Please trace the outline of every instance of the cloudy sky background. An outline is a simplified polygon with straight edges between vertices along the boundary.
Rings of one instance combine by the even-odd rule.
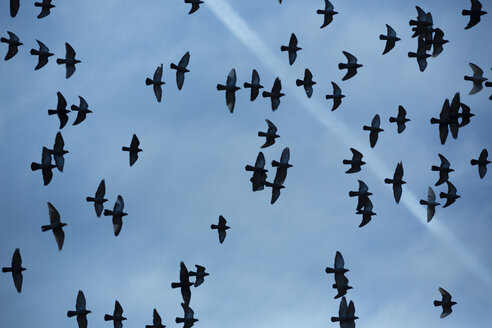
[[[179,1],[149,0],[144,2],[76,0],[57,3],[49,17],[37,20],[38,9],[24,0],[16,18],[10,18],[7,0],[0,5],[0,32],[13,31],[24,44],[15,58],[0,62],[0,128],[2,163],[0,266],[9,266],[14,248],[20,248],[25,268],[23,291],[18,296],[9,274],[0,275],[0,326],[27,327],[31,326],[76,327],[76,320],[66,318],[66,311],[74,307],[78,289],[85,291],[91,327],[111,327],[102,320],[105,313],[112,313],[115,299],[121,301],[129,328],[152,323],[152,309],[156,307],[168,327],[175,327],[174,318],[182,315],[180,292],[169,287],[179,276],[179,262],[204,265],[211,274],[202,286],[192,290],[191,304],[201,328],[231,325],[238,327],[337,327],[329,319],[338,312],[339,300],[334,300],[333,277],[324,273],[325,266],[331,266],[337,249],[344,255],[351,287],[346,298],[354,300],[359,327],[458,327],[490,324],[492,317],[489,307],[492,301],[492,213],[490,172],[482,181],[469,162],[484,148],[492,149],[490,88],[468,97],[471,84],[462,78],[470,74],[469,61],[481,66],[489,79],[492,51],[490,14],[471,30],[464,31],[468,19],[460,15],[469,1],[421,1],[406,4],[394,1],[332,1],[339,13],[327,28],[319,29],[323,19],[314,12],[323,6],[323,1],[270,1],[208,0],[197,13],[188,16],[189,6]],[[30,162],[40,160],[43,145],[52,148],[59,123],[57,117],[47,116],[47,109],[55,108],[59,90],[72,105],[83,95],[94,112],[79,126],[72,126],[74,114],[62,132],[68,151],[63,174],[55,170],[52,182],[44,188],[40,172],[30,172]],[[244,165],[253,164],[263,141],[256,133],[266,129],[265,117],[275,122],[281,138],[264,152],[272,177],[275,172],[268,163],[279,158],[283,147],[290,147],[292,165],[279,200],[270,206],[270,189],[253,193]],[[415,4],[433,13],[434,23],[450,42],[438,58],[430,58],[426,71],[421,73],[415,60],[406,55],[418,47],[407,21],[416,17]],[[240,86],[251,78],[251,69],[256,68],[266,89],[270,89],[276,76],[281,78],[285,95],[278,110],[272,113],[268,98],[249,102],[249,90],[239,90],[234,114],[228,113],[223,92],[216,91],[216,83],[224,83],[229,70],[235,67]],[[439,165],[438,152],[446,156],[455,170],[450,177],[462,198],[449,208],[439,208],[431,224],[422,224],[424,209],[417,202],[439,178],[430,165]],[[444,100],[458,92],[476,115],[455,141],[450,136],[445,146],[440,145],[437,126],[431,126],[428,119],[438,116]],[[84,199],[94,193],[101,179],[105,178],[109,209],[119,194],[123,196],[127,213],[121,234],[114,238],[110,217],[97,218],[92,205]],[[348,191],[358,188],[357,178],[368,183],[377,215],[365,228],[358,228],[361,218],[355,214],[356,199],[348,197]],[[56,207],[67,225],[65,245],[60,253],[51,233],[41,233],[40,225],[49,223],[47,201]],[[401,160],[405,170],[404,203],[395,204],[391,189],[383,183]],[[66,81],[64,68],[54,62],[65,54],[64,42],[71,43],[81,61],[73,77]],[[452,315],[442,321],[432,301],[439,298],[438,287],[446,288],[457,302]],[[189,50],[191,58],[183,89],[178,92],[169,64],[177,61]],[[338,63],[346,60],[341,51],[351,52],[364,66],[352,80],[341,82],[344,72],[338,70]],[[143,83],[162,62],[164,67],[163,103],[157,103],[151,89]],[[342,160],[351,156],[349,146],[362,151],[368,163],[358,174],[347,175]],[[33,71],[37,61],[28,51],[37,47],[36,39],[45,43],[55,55],[41,71]],[[384,130],[374,150],[369,148],[368,133],[361,129],[380,113]],[[287,55],[279,50],[294,31],[302,48],[293,67],[288,66]],[[310,69],[317,83],[312,100],[306,98],[302,89],[295,87],[295,78],[302,78],[305,67]],[[133,167],[128,167],[128,154],[120,151],[136,133],[144,150]],[[386,32],[385,24],[391,25],[402,39],[389,54],[381,56],[385,44],[377,36]],[[405,107],[411,120],[401,136],[387,119],[397,113],[398,104]],[[335,113],[323,95],[332,92],[331,81],[338,83],[347,97]],[[231,228],[223,245],[209,226],[224,214]],[[1,43],[0,48],[3,57],[8,47]]]

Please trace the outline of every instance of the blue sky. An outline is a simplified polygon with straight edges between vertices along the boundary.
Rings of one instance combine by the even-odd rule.
[[[13,31],[24,44],[12,60],[0,63],[0,149],[3,155],[0,256],[1,266],[9,265],[14,248],[20,248],[25,268],[23,292],[18,296],[9,274],[0,275],[0,326],[27,326],[76,327],[76,320],[66,318],[66,311],[74,307],[78,289],[84,290],[89,310],[89,327],[111,325],[102,321],[105,313],[112,313],[115,298],[124,306],[127,327],[151,324],[154,306],[168,327],[175,327],[174,318],[182,313],[180,292],[169,287],[179,276],[179,262],[204,265],[211,274],[202,286],[192,290],[191,305],[202,328],[232,325],[239,327],[301,326],[336,327],[329,318],[337,313],[339,304],[324,268],[331,265],[338,249],[344,256],[352,289],[346,296],[354,301],[359,326],[370,327],[457,327],[488,324],[492,319],[488,306],[492,301],[492,266],[490,236],[492,229],[491,172],[481,181],[476,168],[468,164],[484,147],[492,151],[490,127],[490,89],[468,97],[471,84],[462,78],[470,74],[469,61],[479,65],[490,79],[492,22],[487,14],[477,26],[465,31],[467,19],[460,14],[469,1],[420,1],[405,4],[399,1],[332,1],[338,14],[327,28],[319,29],[323,19],[315,13],[323,1],[242,1],[208,0],[195,15],[187,15],[190,6],[178,1],[149,0],[136,6],[134,2],[73,0],[69,3],[57,2],[50,16],[37,20],[38,9],[24,1],[16,18],[10,18],[7,1],[0,4],[0,32]],[[40,160],[42,146],[52,147],[58,128],[58,118],[47,116],[47,109],[56,107],[56,91],[63,93],[70,106],[84,96],[93,112],[79,126],[68,124],[62,131],[67,150],[64,173],[55,172],[52,182],[44,188],[40,172],[30,172],[29,163]],[[244,165],[253,163],[263,141],[256,133],[266,128],[266,117],[276,124],[280,138],[264,152],[271,174],[270,160],[279,159],[283,147],[290,147],[292,165],[279,200],[270,206],[270,190],[253,193]],[[434,25],[442,29],[448,42],[439,58],[430,58],[426,72],[420,72],[416,61],[406,56],[418,46],[407,23],[416,16],[415,4],[433,13]],[[272,113],[268,98],[249,102],[249,91],[239,90],[234,114],[228,113],[223,93],[215,90],[216,83],[224,83],[230,68],[236,68],[239,85],[250,80],[253,67],[268,90],[279,75],[286,94],[278,110]],[[455,171],[449,176],[462,198],[449,208],[439,208],[431,224],[422,224],[426,214],[417,202],[438,179],[429,167],[439,164],[438,152],[446,155]],[[438,116],[444,100],[458,92],[476,115],[457,138],[440,146],[437,127],[429,125],[429,118]],[[94,193],[101,179],[105,178],[109,209],[121,193],[127,214],[120,236],[114,238],[110,217],[97,218],[85,197]],[[357,178],[368,183],[377,215],[365,228],[359,229],[360,217],[355,215],[356,200],[348,197],[348,191],[357,189]],[[58,253],[52,233],[42,233],[40,226],[48,223],[48,200],[57,208],[67,225],[64,249]],[[395,204],[391,189],[382,182],[402,160],[406,179],[401,204]],[[71,44],[82,62],[69,80],[54,59],[65,55],[64,42]],[[440,311],[432,305],[440,286],[448,290],[458,303],[449,318],[439,319]],[[364,66],[354,78],[341,83],[344,72],[338,70],[338,63],[344,61],[343,50],[351,52]],[[163,102],[159,104],[144,82],[162,62],[164,66]],[[182,91],[178,91],[169,63],[176,63],[188,50],[192,56]],[[361,150],[367,163],[360,173],[347,175],[342,160],[350,157],[349,146]],[[55,55],[41,71],[33,71],[37,61],[28,51],[37,47],[36,38],[45,43]],[[378,112],[384,129],[375,148],[370,150],[368,134],[361,129]],[[306,98],[302,89],[295,87],[295,78],[302,78],[305,67],[310,69],[317,83],[312,100]],[[129,144],[134,133],[139,137],[143,151],[134,167],[128,167],[128,156],[120,147]],[[386,31],[385,24],[391,25],[402,39],[389,54],[381,56],[385,44],[377,38]],[[279,45],[287,44],[291,33],[296,33],[301,50],[292,68]],[[332,91],[330,82],[335,80],[347,97],[335,113],[323,96]],[[401,136],[387,118],[396,115],[399,104],[405,107],[411,120]],[[231,228],[223,245],[210,227],[222,213]],[[5,44],[0,45],[2,57],[7,50]]]

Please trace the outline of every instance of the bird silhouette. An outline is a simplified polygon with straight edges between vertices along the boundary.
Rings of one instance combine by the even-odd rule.
[[[68,121],[68,116],[67,114],[71,112],[66,108],[67,106],[67,102],[64,97],[60,92],[57,92],[57,98],[58,98],[56,111],[52,109],[48,110],[48,115],[57,115],[59,119],[60,122],[59,129],[61,129],[65,126]]]
[[[483,86],[483,82],[487,81],[488,79],[484,77],[483,76],[483,70],[478,66],[472,63],[468,63],[471,68],[473,72],[473,76],[464,76],[465,81],[472,81],[473,83],[473,88],[470,90],[469,95],[472,95],[477,93],[482,90]]]
[[[371,148],[374,148],[378,140],[378,137],[379,133],[384,131],[384,130],[380,128],[380,118],[378,114],[376,114],[373,119],[371,125],[372,126],[363,126],[363,130],[368,131],[370,131],[369,139]]]
[[[398,113],[397,117],[390,117],[389,120],[390,123],[397,123],[397,131],[399,134],[403,132],[405,130],[406,126],[406,121],[407,123],[411,120],[405,117],[407,113],[403,106],[400,105],[398,108]]]
[[[441,319],[446,317],[450,314],[452,313],[452,306],[458,303],[451,301],[452,297],[447,291],[440,287],[439,286],[439,291],[442,296],[442,300],[441,301],[435,300],[434,302],[434,306],[436,307],[441,306],[442,308],[442,312],[440,316]]]
[[[108,201],[108,200],[104,198],[106,190],[105,187],[105,181],[106,180],[102,179],[96,191],[95,196],[96,197],[86,197],[86,201],[89,202],[94,202],[94,205],[97,217],[100,217],[103,211],[104,207],[104,202]]]
[[[435,214],[435,207],[441,204],[436,202],[436,196],[432,188],[429,185],[428,189],[428,193],[427,200],[420,200],[420,204],[422,205],[426,205],[427,207],[427,222],[430,222]]]
[[[42,42],[38,40],[36,40],[39,46],[39,50],[33,49],[30,50],[30,54],[33,55],[38,56],[38,64],[36,65],[35,70],[38,70],[45,66],[48,62],[49,58],[55,54],[49,52],[49,48]]]
[[[259,93],[259,89],[265,88],[260,84],[260,77],[256,69],[253,69],[251,81],[251,83],[245,82],[244,84],[244,88],[249,88],[251,89],[250,98],[251,101],[254,101],[257,97]]]
[[[346,174],[355,173],[361,171],[361,166],[365,164],[367,164],[363,161],[362,160],[363,156],[360,152],[353,148],[350,148],[351,151],[353,155],[351,160],[343,160],[343,164],[347,165],[351,165],[351,168],[344,173],[348,173]]]
[[[198,319],[194,318],[194,312],[189,306],[184,303],[180,303],[184,311],[184,317],[182,318],[176,317],[175,322],[178,323],[184,323],[184,324],[183,328],[191,328],[194,324],[195,322],[199,321]]]
[[[402,180],[404,172],[402,162],[398,163],[393,176],[393,179],[386,178],[384,181],[387,184],[392,184],[393,186],[393,192],[396,203],[398,204],[401,198],[402,192],[402,185],[407,183],[406,182]]]
[[[33,162],[31,164],[31,170],[33,171],[40,170],[42,171],[43,181],[45,186],[49,184],[52,178],[53,172],[52,174],[52,169],[56,167],[56,165],[52,164],[51,159],[52,159],[51,152],[45,147],[43,147],[41,164]]]
[[[333,89],[333,93],[332,95],[328,95],[328,94],[324,97],[327,99],[333,99],[334,102],[331,111],[333,111],[337,109],[340,105],[342,102],[342,98],[346,97],[343,95],[341,90],[339,86],[334,82],[331,82]]]
[[[185,73],[190,72],[187,68],[190,58],[190,53],[186,52],[181,59],[178,64],[177,66],[173,63],[170,64],[170,68],[176,70],[176,78],[177,86],[178,90],[181,90],[184,82],[185,77]]]
[[[225,218],[221,215],[220,214],[218,225],[213,224],[211,225],[211,229],[215,229],[218,230],[219,240],[220,243],[222,244],[224,241],[226,237],[226,230],[230,229],[230,227],[226,225],[227,222]]]
[[[55,5],[51,4],[52,0],[42,0],[42,2],[36,2],[35,1],[34,6],[42,8],[40,14],[36,17],[39,19],[43,18],[49,15],[52,8],[55,8]]]
[[[365,203],[368,198],[372,193],[368,191],[368,187],[363,181],[359,180],[358,179],[359,184],[359,188],[358,191],[349,191],[349,196],[352,197],[358,197],[358,203],[356,209],[357,210],[358,210],[362,209],[365,204]]]
[[[189,279],[189,274],[188,270],[185,265],[184,262],[180,262],[180,281],[179,283],[173,282],[171,285],[172,288],[180,288],[184,304],[189,305],[191,298],[191,293],[190,286],[194,285],[194,283],[190,282]]]
[[[88,104],[84,98],[80,96],[79,95],[80,104],[79,106],[73,105],[71,106],[71,110],[77,112],[77,116],[73,124],[73,125],[77,125],[84,121],[86,117],[87,114],[92,113],[92,111],[88,109]]]
[[[154,74],[153,79],[148,78],[147,77],[145,82],[147,86],[152,85],[153,85],[153,90],[155,95],[158,102],[161,102],[162,96],[162,85],[166,83],[162,81],[163,68],[163,64],[161,64],[161,65],[157,67]]]
[[[462,13],[463,16],[470,16],[469,21],[466,27],[465,26],[465,30],[469,29],[479,23],[481,19],[481,16],[486,14],[488,13],[482,10],[482,5],[479,0],[470,0],[471,4],[471,9],[469,10],[463,10]]]
[[[487,159],[488,157],[488,153],[487,149],[483,149],[480,154],[480,155],[478,159],[479,160],[473,159],[470,161],[471,165],[477,165],[480,178],[483,179],[486,174],[487,170],[487,165],[491,163],[492,162]]]
[[[232,68],[227,77],[226,84],[227,85],[217,84],[217,90],[221,91],[225,90],[226,92],[226,103],[230,113],[233,113],[236,99],[235,95],[235,91],[240,90],[240,87],[236,86],[236,79],[237,81],[236,72],[234,68]]]
[[[61,251],[64,243],[65,235],[62,228],[68,224],[61,222],[60,215],[54,206],[48,201],[49,216],[50,220],[50,225],[43,225],[41,228],[43,232],[50,230],[52,230],[54,236],[59,250]]]
[[[275,133],[278,131],[276,127],[270,120],[266,119],[267,125],[268,123],[268,128],[267,132],[258,132],[258,136],[261,137],[266,137],[266,141],[265,142],[261,147],[262,149],[270,146],[274,144],[275,143],[275,139],[281,137]]]
[[[285,94],[281,92],[282,87],[280,79],[277,77],[274,82],[271,92],[263,91],[262,94],[263,97],[266,98],[268,97],[271,98],[271,105],[272,111],[278,110],[277,109],[280,104],[280,98],[284,96]]]
[[[131,147],[125,147],[127,146],[122,147],[123,152],[124,151],[128,151],[129,153],[129,162],[130,168],[137,161],[138,157],[138,153],[144,151],[138,147],[141,145],[138,138],[134,133],[132,139],[130,146]]]
[[[81,63],[81,61],[77,59],[76,58],[76,53],[72,47],[69,43],[65,43],[66,49],[66,55],[64,59],[63,58],[59,58],[56,60],[57,64],[62,65],[64,64],[66,68],[66,79],[70,78],[75,72],[76,70],[76,64]]]
[[[345,297],[343,297],[340,303],[338,317],[331,317],[331,321],[334,322],[339,322],[341,328],[354,328],[356,323],[353,321],[359,318],[355,315],[355,307],[353,301],[350,301],[348,306],[347,307],[347,302]]]
[[[54,145],[52,150],[50,150],[51,155],[52,155],[57,167],[60,172],[63,172],[64,162],[64,155],[70,152],[64,149],[64,141],[60,131],[58,132],[56,136]]]
[[[197,269],[196,272],[190,271],[189,272],[189,276],[195,276],[195,282],[194,284],[195,288],[199,286],[204,282],[204,278],[210,274],[206,272],[205,273],[206,268],[202,266],[198,265],[195,265],[196,269]]]
[[[283,52],[287,51],[289,56],[289,64],[292,65],[295,61],[297,57],[297,51],[302,50],[302,48],[298,47],[298,41],[296,35],[292,33],[289,41],[289,45],[287,46],[281,46],[281,51]]]
[[[200,4],[204,3],[203,1],[199,0],[184,0],[184,2],[192,5],[192,6],[188,14],[191,14],[195,12],[200,8]]]
[[[390,25],[386,24],[387,31],[387,35],[380,35],[379,38],[381,40],[385,40],[386,42],[385,48],[383,52],[383,55],[387,53],[395,47],[396,42],[402,40],[396,36],[396,32],[395,31]]]
[[[440,194],[440,198],[445,198],[446,200],[446,204],[442,207],[445,208],[453,204],[457,199],[461,197],[460,195],[457,195],[457,191],[456,187],[451,183],[452,182],[446,181],[446,183],[448,187],[448,191],[447,193],[441,192]]]
[[[347,73],[346,74],[342,79],[342,81],[348,80],[357,74],[357,69],[361,67],[363,67],[363,65],[357,63],[357,58],[351,54],[345,51],[343,51],[343,53],[347,59],[348,62],[346,64],[344,63],[339,63],[338,67],[340,70],[347,69]]]
[[[91,311],[86,309],[86,302],[85,297],[82,291],[80,290],[79,290],[76,301],[76,311],[69,311],[68,310],[67,315],[70,319],[70,317],[77,316],[78,327],[81,328],[87,328],[88,323],[87,320],[87,314],[91,313]]]
[[[0,38],[0,42],[9,44],[8,45],[8,51],[4,59],[7,61],[14,57],[18,52],[18,47],[22,45],[24,45],[23,44],[17,36],[13,33],[9,31],[6,32],[9,34],[9,39],[7,39],[3,37]]]
[[[322,15],[324,19],[323,23],[320,28],[323,28],[329,25],[333,20],[333,16],[339,13],[335,11],[334,12],[334,7],[329,0],[324,0],[325,4],[325,8],[317,10],[317,14]]]
[[[117,199],[115,203],[112,211],[107,209],[104,209],[104,213],[103,211],[104,216],[112,216],[113,228],[115,237],[116,236],[118,236],[122,228],[123,223],[122,219],[123,217],[128,215],[127,213],[123,212],[124,207],[124,203],[123,199],[121,195],[118,195]]]
[[[104,316],[104,320],[107,321],[113,321],[114,328],[120,328],[124,327],[122,322],[128,318],[123,317],[123,309],[118,301],[116,299],[113,315],[105,314]]]
[[[19,248],[16,248],[12,257],[11,267],[3,267],[2,270],[3,273],[11,272],[12,274],[14,285],[18,293],[21,293],[23,280],[23,276],[22,272],[28,269],[22,267],[22,259],[21,257]]]
[[[289,164],[290,156],[290,151],[288,147],[284,148],[281,155],[280,162],[273,160],[271,164],[272,166],[277,168],[276,173],[274,180],[279,184],[282,185],[285,181],[287,174],[287,169],[291,167],[293,167],[293,165]]]
[[[359,226],[360,228],[364,226],[370,222],[372,218],[373,215],[377,215],[373,211],[373,205],[370,199],[368,198],[367,198],[363,207],[359,210],[357,210],[356,214],[362,215],[362,220]]]
[[[262,190],[264,189],[265,181],[267,177],[266,172],[268,172],[268,170],[264,169],[265,161],[264,155],[260,151],[257,157],[256,162],[254,167],[250,165],[246,165],[245,170],[248,171],[252,171],[253,175],[251,179],[250,180],[252,183],[252,190],[255,191]]]
[[[431,170],[434,171],[438,171],[439,173],[439,179],[434,186],[438,186],[442,184],[447,181],[448,181],[449,177],[449,173],[454,171],[454,170],[450,168],[450,163],[443,155],[439,154],[438,155],[441,161],[440,167],[432,165]]]
[[[303,80],[298,79],[296,80],[296,84],[299,88],[299,86],[303,86],[305,91],[308,98],[311,98],[313,93],[313,85],[317,84],[316,83],[316,82],[312,80],[313,77],[311,72],[306,67]]]
[[[20,0],[10,0],[10,14],[13,19],[17,14],[19,10],[20,6]]]
[[[149,328],[165,328],[166,326],[162,324],[162,320],[159,314],[155,308],[153,310],[153,325],[147,325],[144,327]]]

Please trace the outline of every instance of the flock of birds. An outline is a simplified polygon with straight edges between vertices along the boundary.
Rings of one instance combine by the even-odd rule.
[[[425,70],[429,56],[436,57],[443,52],[443,45],[447,43],[442,30],[434,27],[431,13],[416,6],[418,17],[408,22],[418,39],[418,48],[416,52],[409,52],[407,57],[416,58],[421,71]],[[247,165],[244,170],[253,172],[251,180],[253,192],[263,190],[265,186],[272,188],[271,204],[275,203],[285,182],[288,168],[292,167],[289,147],[284,147],[279,161],[273,160],[271,165],[277,169],[272,183],[267,180],[264,154],[260,151],[253,166]],[[440,143],[445,144],[449,132],[457,139],[459,129],[470,123],[470,118],[474,116],[469,107],[460,101],[460,94],[456,93],[452,101],[446,99],[438,118],[432,118],[430,123],[439,125]],[[347,302],[345,295],[351,287],[345,275],[349,270],[344,267],[344,260],[341,253],[337,251],[333,268],[326,268],[326,274],[334,274],[335,282],[332,287],[338,291],[335,299],[342,297],[338,317],[332,317],[331,321],[340,323],[341,328],[355,327],[355,307],[353,301]],[[191,328],[197,320],[190,306],[191,286],[199,287],[208,275],[203,266],[196,265],[196,272],[189,271],[181,261],[179,282],[171,284],[171,288],[180,288],[183,300],[181,304],[185,316],[176,318],[176,323],[184,323],[184,328]],[[57,132],[52,150],[43,146],[41,163],[31,163],[32,171],[41,170],[44,184],[48,185],[52,178],[54,168],[63,173],[65,149],[62,134]],[[114,235],[118,236],[122,228],[122,219],[125,215],[123,198],[119,194],[112,210],[104,209],[106,187],[104,178],[100,183],[94,197],[87,197],[86,201],[94,204],[96,215],[112,216]],[[59,129],[63,129],[69,120],[68,113],[77,112],[73,125],[81,124],[91,112],[85,99],[79,95],[79,106],[71,105],[71,111],[67,109],[67,101],[61,93],[57,92],[58,101],[56,108],[48,110],[48,115],[58,115]],[[439,172],[439,179],[434,185],[447,185],[447,192],[440,192],[439,197],[446,200],[444,208],[453,204],[459,197],[457,189],[449,180],[449,173],[454,172],[450,163],[442,154],[438,154],[441,162],[439,166],[432,166],[430,170]],[[349,196],[358,198],[355,214],[362,215],[361,228],[369,223],[374,215],[370,189],[362,180],[358,180],[359,190],[349,192]],[[42,231],[52,231],[59,250],[62,250],[65,237],[60,215],[56,208],[48,201],[50,224],[41,226]],[[230,70],[225,85],[217,84],[217,90],[225,92],[227,107],[232,114],[235,106],[235,94],[238,90],[235,68]],[[24,270],[20,253],[17,248],[13,254],[11,266],[2,268],[2,272],[11,272],[15,287],[21,293]],[[76,301],[76,310],[67,312],[68,317],[76,317],[80,328],[87,328],[87,315],[92,312],[86,308],[86,301],[83,292],[79,291]],[[393,186],[394,198],[397,204],[401,200],[404,173],[403,164],[399,161],[392,178],[386,178],[384,182]],[[483,69],[470,62],[473,75],[463,77],[474,84],[469,95],[475,94],[482,90],[484,83],[487,88],[492,86],[483,75]],[[60,65],[65,65],[67,80],[76,72],[75,65],[81,62],[70,44],[66,43],[66,56],[55,61]],[[348,62],[338,64],[339,69],[347,71],[342,81],[353,78],[362,66],[354,55],[342,51]],[[470,17],[465,30],[479,24],[481,16],[486,14],[478,0],[471,0],[471,9],[462,11],[462,15]],[[262,96],[271,100],[272,111],[277,110],[283,97],[281,80],[277,76],[270,91],[263,91]],[[170,68],[176,71],[177,89],[182,90],[191,54],[187,51],[177,65],[171,62]],[[146,78],[145,84],[152,87],[158,103],[162,101],[162,87],[163,63],[155,71],[153,78]],[[35,70],[43,68],[53,54],[43,42],[36,40],[40,49],[31,49],[30,54],[39,58]],[[279,137],[276,125],[266,118],[267,132],[258,131],[258,136],[266,139],[261,149],[272,146]],[[363,131],[369,131],[369,141],[372,148],[376,146],[379,134],[385,130],[380,128],[381,118],[377,113],[369,126],[363,126]],[[18,52],[18,48],[23,45],[18,36],[8,30],[9,39],[2,37],[0,41],[9,45],[5,60],[11,60]],[[363,154],[351,147],[352,159],[343,159],[343,164],[350,165],[347,174],[359,172],[364,164]],[[300,49],[296,35],[292,33],[288,45],[281,45],[280,50],[288,53],[289,64],[294,65]],[[419,202],[427,208],[427,222],[431,221],[439,204],[433,189],[429,186],[427,199]],[[259,73],[253,69],[251,80],[242,86],[250,91],[250,100],[255,101],[263,87],[260,83]],[[442,307],[441,319],[453,312],[451,308],[456,302],[451,301],[451,295],[442,288],[438,288],[442,296],[442,301],[434,301],[434,305]],[[400,39],[392,27],[386,24],[387,34],[378,37],[385,42],[384,55],[391,51]],[[298,87],[303,87],[308,98],[312,96],[315,82],[309,69],[305,69],[304,77],[295,81]],[[403,133],[409,120],[404,106],[399,106],[397,117],[389,117],[389,122],[397,124],[397,133]],[[142,150],[137,136],[133,135],[130,146],[121,148],[129,153],[129,165],[133,166]],[[115,328],[121,328],[125,319],[120,303],[116,300],[113,314],[104,316],[104,321],[113,321]],[[477,165],[480,178],[484,178],[489,162],[487,149],[483,149],[478,159],[471,159],[471,165]],[[325,0],[325,8],[316,12],[323,16],[323,29],[331,23],[336,12],[330,1]],[[332,112],[337,109],[345,96],[336,82],[332,82],[333,94],[326,95],[326,99],[333,100]],[[217,224],[211,224],[211,230],[217,230],[220,244],[224,242],[229,227],[225,218],[221,215]],[[42,8],[38,18],[47,17],[54,6],[51,0],[44,0],[33,5]],[[145,327],[164,328],[160,314],[154,309],[153,324]],[[10,12],[12,17],[16,16],[20,6],[20,0],[10,0]],[[196,12],[204,2],[199,0],[183,0],[192,6],[189,14]],[[195,282],[190,282],[190,276],[195,276]]]

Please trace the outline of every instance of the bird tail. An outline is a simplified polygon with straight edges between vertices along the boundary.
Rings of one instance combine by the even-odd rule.
[[[41,228],[43,232],[47,231],[51,229],[51,226],[49,225],[43,225]]]
[[[246,165],[245,168],[246,171],[254,171],[254,167],[253,167],[250,165]]]
[[[279,167],[280,165],[280,163],[274,160],[273,160],[271,164],[273,167]]]
[[[36,2],[35,1],[34,6],[38,7],[42,7],[42,3]]]
[[[31,55],[39,55],[39,51],[34,49],[31,49],[30,52]]]
[[[433,304],[435,305],[433,306],[437,306],[435,307],[440,306],[442,305],[442,302],[435,300]]]
[[[57,64],[61,64],[59,65],[64,64],[66,63],[65,59],[58,58],[58,59],[56,60]]]
[[[341,63],[339,63],[338,67],[340,70],[343,69],[347,68],[347,64]]]
[[[463,16],[470,15],[471,15],[471,11],[469,10],[462,10],[462,14]]]
[[[414,26],[414,25],[418,25],[418,22],[415,20],[410,20],[409,23],[409,25]]]
[[[177,323],[183,323],[184,321],[184,319],[182,318],[176,318],[175,321]]]
[[[363,126],[363,130],[368,131],[370,131],[372,129],[368,126]]]
[[[113,215],[113,211],[106,209],[105,209],[103,213],[105,216],[109,216]]]
[[[440,122],[441,121],[435,118],[431,118],[430,122],[432,123],[430,124],[439,124]]]
[[[351,161],[349,160],[343,160],[343,164],[351,164]]]
[[[263,97],[271,97],[271,93],[266,91],[263,91],[262,94]]]
[[[95,198],[91,197],[86,197],[86,201],[89,202],[95,202]]]
[[[0,40],[2,42],[7,43],[9,40],[3,37],[1,37]]]
[[[252,86],[250,83],[246,82],[244,84],[244,88],[251,88]]]
[[[335,97],[332,95],[326,95],[325,98],[328,99],[332,99]]]
[[[218,225],[212,224],[211,227],[211,229],[218,229]]]
[[[440,198],[447,198],[448,195],[446,193],[442,192],[440,194]]]
[[[55,110],[48,110],[48,114],[51,115],[56,115],[58,112]]]
[[[468,76],[464,76],[464,80],[469,81],[473,81],[473,78]]]
[[[334,269],[332,268],[327,267],[325,270],[325,271],[327,274],[334,273],[335,273]]]
[[[180,288],[181,286],[181,284],[179,283],[173,283],[175,282],[171,283],[171,287],[174,288]]]
[[[173,63],[171,63],[170,66],[171,69],[176,69],[177,71],[178,67],[178,66]]]
[[[113,320],[113,316],[106,314],[104,315],[104,319],[105,321],[109,321]]]
[[[130,148],[128,147],[123,146],[122,149],[124,151],[130,151]]]
[[[77,111],[81,109],[79,107],[75,105],[71,105],[71,107],[70,107],[72,111]]]
[[[379,37],[380,40],[387,40],[388,39],[387,36],[381,34]]]
[[[222,90],[226,90],[226,87],[224,85],[218,84],[217,85],[217,90],[222,91]]]
[[[31,165],[31,170],[34,171],[41,169],[41,165],[37,163],[32,162]]]
[[[398,121],[397,120],[395,117],[390,117],[389,120],[389,122],[393,123]]]
[[[428,204],[427,201],[423,200],[420,200],[420,204],[423,205],[427,205]]]
[[[413,58],[417,57],[417,54],[413,52],[408,52],[408,57]]]
[[[260,132],[262,131],[258,132],[258,136],[261,137],[265,137],[268,135],[264,132]]]
[[[440,169],[440,167],[433,165],[432,167],[431,165],[431,170],[434,171],[439,171]]]
[[[488,87],[492,87],[492,82],[485,82],[485,86]]]
[[[68,317],[72,317],[77,315],[77,312],[73,311],[68,311],[67,314]]]
[[[290,49],[286,46],[281,46],[281,51],[287,51]]]
[[[392,184],[393,182],[393,180],[391,179],[386,178],[385,180],[384,178],[384,182],[387,184]]]
[[[354,197],[358,196],[358,192],[353,191],[349,191],[349,197]]]
[[[149,79],[151,78],[146,78],[146,81],[145,82],[147,86],[153,84],[153,80]]]
[[[473,159],[470,161],[471,165],[478,165],[479,164],[478,160]]]
[[[296,80],[296,84],[298,87],[304,85],[304,82],[302,80],[298,79]]]
[[[2,270],[2,272],[6,273],[7,272],[12,272],[12,268],[3,267]]]
[[[337,322],[340,321],[340,318],[336,317],[331,317],[331,321],[333,322]]]

